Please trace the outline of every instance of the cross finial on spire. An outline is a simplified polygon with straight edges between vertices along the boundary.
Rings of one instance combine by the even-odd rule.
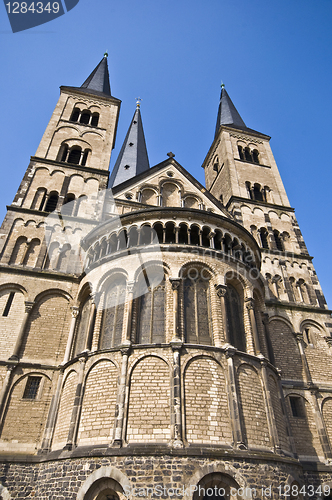
[[[104,52],[104,57],[106,57],[107,59],[108,55],[108,51],[106,50],[105,54]]]
[[[221,81],[221,87],[222,89],[225,88],[225,83],[224,85],[223,81]]]
[[[136,100],[136,107],[139,108],[140,108],[140,104],[142,100],[140,97],[137,97]]]

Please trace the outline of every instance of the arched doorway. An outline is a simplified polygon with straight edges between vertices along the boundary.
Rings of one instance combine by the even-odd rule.
[[[239,490],[239,486],[233,478],[223,473],[219,472],[216,472],[205,475],[198,483],[193,496],[193,500],[229,500],[233,498],[237,498],[237,491]]]
[[[86,493],[83,500],[125,500],[126,498],[123,492],[123,490],[119,483],[113,479],[109,478],[101,478],[92,485]]]

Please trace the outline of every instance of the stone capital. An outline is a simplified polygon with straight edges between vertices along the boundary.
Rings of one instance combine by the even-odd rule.
[[[127,284],[127,293],[129,294],[134,292],[135,282],[136,281],[128,281]]]
[[[215,285],[215,287],[218,297],[225,297],[225,296],[227,292],[227,285],[225,285],[217,284],[219,285]]]
[[[329,349],[330,348],[332,347],[332,337],[330,337],[326,336],[325,338],[324,336],[324,339],[328,345]]]
[[[26,301],[24,302],[25,306],[25,313],[30,313],[35,303],[34,302]]]
[[[246,307],[249,310],[253,310],[254,308],[254,302],[255,302],[253,298],[247,298],[245,299]]]
[[[295,338],[298,343],[304,343],[304,339],[303,334],[302,332],[292,332]]]
[[[226,357],[226,358],[230,358],[234,357],[234,354],[235,356],[237,350],[236,348],[232,346],[228,346],[225,351]]]
[[[171,283],[173,291],[174,290],[178,290],[180,286],[181,282],[181,278],[169,278],[170,283]]]
[[[77,318],[79,314],[79,307],[75,306],[72,306],[71,309],[71,314],[73,318]]]

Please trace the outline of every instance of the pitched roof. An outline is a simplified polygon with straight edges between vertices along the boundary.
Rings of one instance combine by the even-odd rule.
[[[150,169],[147,150],[145,140],[139,103],[137,103],[136,109],[125,139],[111,175],[109,183],[109,187],[114,187]]]
[[[218,111],[217,121],[216,125],[215,138],[219,130],[220,126],[225,125],[232,125],[238,128],[247,128],[245,124],[233,103],[223,85],[222,87]]]

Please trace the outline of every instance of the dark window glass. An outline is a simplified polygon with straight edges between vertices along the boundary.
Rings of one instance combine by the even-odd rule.
[[[209,280],[200,277],[193,279],[187,277],[184,281],[184,310],[185,324],[186,342],[190,343],[199,344],[212,345],[212,331],[210,319],[210,301]]]
[[[268,241],[268,234],[266,229],[265,228],[261,228],[260,230],[260,234],[262,246],[263,248],[267,249],[269,248]]]
[[[107,292],[104,315],[103,326],[103,331],[101,343],[101,349],[106,349],[118,346],[122,343],[122,331],[124,312],[124,308],[126,293],[126,284],[124,280],[119,280],[111,285]]]
[[[78,164],[80,163],[81,153],[81,149],[79,148],[73,148],[69,153],[67,162],[70,163],[74,164]]]
[[[242,352],[246,351],[245,335],[243,321],[243,309],[240,296],[236,290],[232,285],[227,285],[226,300],[226,309],[228,329],[230,341],[231,344]]]
[[[96,113],[92,115],[91,124],[91,125],[97,127],[98,125],[99,119],[99,115],[100,114]]]
[[[10,292],[8,297],[6,305],[2,315],[3,316],[7,317],[9,313],[12,303],[14,298],[15,292]]]
[[[90,118],[90,113],[85,112],[83,113],[82,114],[80,118],[80,123],[83,124],[89,124]]]
[[[80,110],[78,108],[74,108],[74,109],[71,116],[70,121],[75,122],[77,122],[80,114]]]
[[[23,396],[24,399],[36,399],[38,391],[40,385],[41,377],[35,376],[28,376],[27,384],[26,385]]]
[[[58,194],[56,193],[51,193],[47,201],[44,211],[48,212],[52,212],[56,209],[58,201]]]
[[[143,294],[138,300],[139,308],[138,337],[137,341],[141,344],[161,343],[165,343],[165,282],[164,280],[159,284],[152,284],[148,289],[147,293]],[[145,288],[145,283],[141,286]]]
[[[294,397],[290,396],[289,399],[291,407],[291,409],[293,417],[301,418],[305,417],[305,412],[303,402],[301,397]]]

